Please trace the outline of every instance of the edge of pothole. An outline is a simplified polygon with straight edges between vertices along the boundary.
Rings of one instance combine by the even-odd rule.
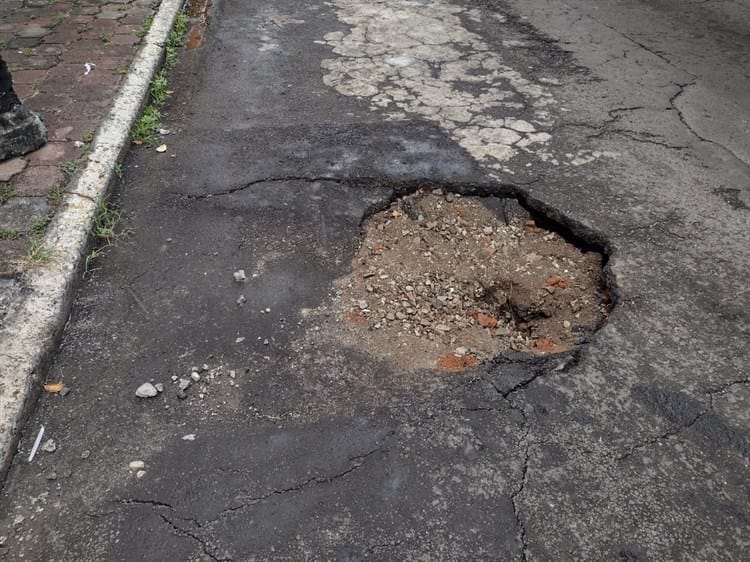
[[[15,454],[20,432],[40,391],[39,378],[44,371],[60,337],[72,304],[98,203],[110,190],[116,164],[127,149],[130,129],[138,116],[148,93],[151,80],[161,64],[167,39],[185,0],[162,0],[143,45],[133,62],[127,77],[99,129],[82,172],[70,186],[44,239],[43,247],[50,250],[52,258],[25,273],[25,297],[10,313],[0,331],[0,478],[3,482]]]

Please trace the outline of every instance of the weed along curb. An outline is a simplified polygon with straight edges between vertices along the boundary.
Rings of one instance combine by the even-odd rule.
[[[151,81],[159,68],[167,40],[184,0],[162,0],[143,45],[132,65],[126,80],[99,130],[80,176],[74,178],[41,245],[41,250],[47,258],[26,272],[27,294],[8,315],[0,331],[0,468],[3,477],[13,457],[19,430],[39,390],[39,378],[65,324],[86,251],[88,239],[100,202],[106,197],[118,161],[126,149],[131,129],[148,94]]]

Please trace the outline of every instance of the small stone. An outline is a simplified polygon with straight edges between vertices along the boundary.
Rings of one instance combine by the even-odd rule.
[[[178,376],[176,375],[172,375],[171,378],[172,381],[175,382],[178,380]]]
[[[14,517],[13,524],[15,526],[17,526],[23,523],[25,519],[26,518],[22,515],[19,514]]]
[[[84,450],[81,454],[81,459],[87,459],[90,457],[91,453],[89,450]]]
[[[569,329],[571,327],[571,323],[567,320],[564,320],[562,324],[565,329]]]
[[[190,379],[180,378],[178,382],[178,386],[179,390],[183,391],[187,389],[191,384],[192,382]]]
[[[269,345],[269,341],[268,339],[264,339],[263,341],[263,345]]]
[[[155,388],[153,384],[147,382],[138,387],[136,391],[136,396],[140,398],[148,398],[155,397],[158,393],[157,389]]]
[[[445,198],[446,202],[451,203],[454,201],[455,197],[453,193],[447,193],[445,196]]]
[[[145,462],[141,460],[135,460],[130,462],[128,466],[132,470],[140,470],[144,468],[145,468]]]
[[[240,295],[238,299],[237,300],[237,304],[241,306],[248,301],[244,295]]]
[[[247,278],[244,270],[240,268],[240,270],[235,271],[233,275],[235,283],[236,282],[241,283],[245,282]]]
[[[136,476],[139,480],[140,479],[144,476],[145,476],[146,472],[147,471],[141,470],[140,470],[136,472]]]
[[[446,332],[450,331],[451,328],[448,326],[444,324],[437,324],[435,327],[436,330],[442,332]]]
[[[465,347],[459,347],[454,350],[455,355],[459,356],[463,356],[467,354],[468,353],[468,349]]]
[[[187,395],[184,390],[178,390],[177,395],[178,399],[183,400],[187,398]]]
[[[193,441],[196,439],[196,435],[194,434],[187,434],[182,437],[182,440],[187,441]]]
[[[71,391],[72,390],[68,387],[64,387],[60,390],[59,395],[64,397],[68,395]]]
[[[364,300],[359,300],[357,304],[360,309],[360,310],[364,310],[368,308],[368,303]]]
[[[265,313],[267,313],[267,314],[271,312],[271,309],[269,308],[265,308]]]
[[[46,476],[46,479],[50,481],[53,481],[57,480],[57,474],[54,472],[50,473]]]
[[[42,444],[41,449],[41,450],[49,453],[53,453],[57,450],[57,446],[55,441],[52,439],[48,439]]]
[[[236,371],[234,370],[230,370],[229,373],[229,377],[233,379],[234,379],[236,375]]]
[[[210,370],[209,369],[209,365],[205,364],[202,365],[202,370],[201,372]]]
[[[164,387],[162,383],[158,383],[154,385],[155,389],[160,393],[164,391]]]
[[[195,371],[193,371],[190,375],[191,380],[195,382],[196,382],[200,381],[201,377],[199,373]]]

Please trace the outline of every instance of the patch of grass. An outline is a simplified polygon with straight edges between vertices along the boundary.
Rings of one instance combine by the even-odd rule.
[[[71,178],[77,170],[80,162],[77,158],[73,160],[67,161],[60,164],[58,166],[60,170],[65,176],[66,180]]]
[[[122,166],[120,163],[116,163],[114,167],[114,172],[118,179],[122,181],[124,174]]]
[[[159,106],[163,105],[166,101],[168,97],[167,89],[168,83],[165,70],[161,70],[158,74],[155,75],[150,86],[150,91],[151,101],[154,105]]]
[[[56,19],[56,24],[60,24],[61,23],[71,15],[67,12],[59,12]]]
[[[94,238],[94,245],[92,249],[85,258],[84,265],[84,275],[90,272],[92,264],[110,247],[114,245],[118,240],[127,235],[127,232],[118,231],[117,228],[121,218],[121,214],[119,210],[110,205],[107,200],[101,200],[98,205],[94,219],[92,234]]]
[[[162,69],[153,78],[149,89],[150,101],[131,131],[131,140],[138,144],[153,144],[157,139],[158,131],[162,128],[161,117],[161,108],[166,102],[171,93],[168,89],[168,81],[167,72],[177,64],[178,50],[187,27],[188,18],[184,12],[180,11],[176,17],[173,28],[169,35],[165,49],[165,58]],[[150,27],[153,18],[151,16],[143,25]]]
[[[137,37],[142,38],[146,36],[150,30],[151,26],[152,26],[155,15],[156,14],[152,13],[145,19],[140,29],[136,33]]]
[[[52,256],[52,250],[44,247],[41,241],[37,240],[32,240],[28,251],[25,258],[26,263],[39,264],[48,262]]]
[[[16,190],[9,184],[0,184],[0,205],[6,204],[6,202],[17,194]]]
[[[22,233],[17,231],[9,230],[0,230],[0,240],[15,240],[21,237]]]
[[[41,239],[45,232],[54,215],[50,212],[43,217],[39,219],[34,223],[29,231],[30,236],[35,239]]]
[[[101,33],[99,37],[102,42],[104,43],[108,43],[110,42],[112,38],[112,34],[110,33]]]
[[[176,15],[174,26],[167,40],[164,67],[168,70],[173,69],[177,62],[177,50],[181,43],[187,27],[187,16],[182,10]]]
[[[133,127],[131,133],[131,137],[134,142],[148,144],[155,142],[158,131],[161,127],[161,113],[158,108],[153,105],[148,105]]]
[[[49,192],[46,197],[48,203],[53,206],[57,206],[60,202],[65,192],[64,186],[58,185]]]

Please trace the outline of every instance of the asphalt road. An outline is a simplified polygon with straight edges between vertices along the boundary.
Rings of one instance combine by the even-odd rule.
[[[750,539],[750,344],[750,226],[750,8],[742,2],[532,0],[521,2],[255,2],[216,0],[204,47],[182,53],[165,122],[167,153],[137,147],[129,154],[119,192],[129,237],[110,250],[83,284],[49,378],[66,380],[70,395],[43,395],[29,423],[2,493],[1,554],[8,560],[181,560],[321,559],[746,560]],[[325,337],[326,325],[310,319],[329,302],[333,281],[346,273],[359,242],[362,217],[427,180],[457,191],[517,195],[532,209],[581,241],[607,250],[618,302],[607,322],[579,352],[550,357],[508,356],[461,374],[401,371]],[[41,423],[58,448],[26,460]],[[172,376],[189,378],[191,366],[206,367],[181,400]],[[167,387],[156,399],[136,399],[135,388],[149,380]],[[248,274],[244,284],[232,279],[239,268]]]

